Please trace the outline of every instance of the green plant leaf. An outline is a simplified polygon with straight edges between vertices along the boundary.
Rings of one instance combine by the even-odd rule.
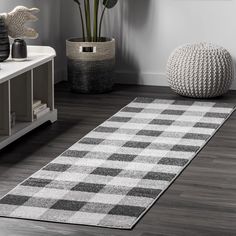
[[[118,0],[103,0],[103,4],[106,8],[110,9],[114,7],[118,2]]]

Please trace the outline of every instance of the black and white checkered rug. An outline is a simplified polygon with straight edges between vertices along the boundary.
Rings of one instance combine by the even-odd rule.
[[[6,195],[0,201],[0,216],[66,223],[128,229],[132,228],[145,213],[176,178],[231,114],[234,110],[234,105],[208,102],[167,100],[144,98],[137,98],[108,120],[95,129],[53,161],[30,177]]]

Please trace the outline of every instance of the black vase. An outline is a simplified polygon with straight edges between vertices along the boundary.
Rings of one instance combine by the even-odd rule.
[[[23,61],[27,59],[27,47],[26,42],[22,39],[15,39],[13,44],[12,45],[12,59],[18,61]]]
[[[2,17],[0,17],[0,62],[2,62],[6,60],[9,56],[10,52],[10,45],[7,29],[5,25],[5,23]]]

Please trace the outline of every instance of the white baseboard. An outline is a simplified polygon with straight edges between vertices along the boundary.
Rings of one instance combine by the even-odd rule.
[[[124,84],[142,85],[153,86],[165,86],[169,87],[168,82],[164,73],[138,73],[126,71],[116,71],[116,78],[115,82],[117,83]],[[66,80],[67,73],[63,70],[57,70],[55,73],[55,84]],[[231,90],[236,90],[236,80],[234,80],[232,86],[231,85]]]
[[[116,83],[127,84],[147,85],[150,86],[169,86],[168,83],[167,79],[164,73],[138,73],[126,71],[117,71],[116,74]],[[232,86],[231,85],[231,90],[236,90],[236,80],[234,80]]]
[[[127,84],[150,85],[148,86],[168,86],[168,83],[164,73],[139,73],[123,71],[117,71],[116,74],[116,83]]]

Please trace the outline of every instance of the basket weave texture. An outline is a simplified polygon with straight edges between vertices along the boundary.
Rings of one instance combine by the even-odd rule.
[[[182,46],[176,49],[171,55],[168,61],[167,66],[167,76],[170,87],[177,93],[181,95],[190,97],[199,98],[208,98],[220,96],[226,93],[229,89],[232,83],[233,79],[233,63],[232,58],[230,54],[227,50],[222,47],[213,44],[205,43],[200,43],[196,44],[190,44]]]
[[[105,39],[101,42],[82,42],[82,39],[77,39],[75,38],[67,40],[66,45],[68,72],[68,80],[70,84],[72,91],[79,93],[104,93],[112,90],[113,85],[115,62],[115,39]],[[85,51],[82,49],[93,49],[90,51]]]

